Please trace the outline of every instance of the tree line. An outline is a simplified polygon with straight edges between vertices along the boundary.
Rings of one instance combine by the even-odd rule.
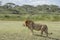
[[[34,6],[30,5],[24,5],[20,6],[13,3],[7,3],[3,5],[2,6],[0,1],[0,14],[7,14],[5,13],[10,14],[60,14],[60,7],[56,5],[45,5],[47,4]]]

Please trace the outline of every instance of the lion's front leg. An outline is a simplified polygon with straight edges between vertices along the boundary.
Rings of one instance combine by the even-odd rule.
[[[33,28],[30,28],[31,31],[34,36],[34,33]]]

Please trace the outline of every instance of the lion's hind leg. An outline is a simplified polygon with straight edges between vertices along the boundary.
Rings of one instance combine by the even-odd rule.
[[[48,37],[48,30],[47,29],[44,31],[47,37]]]

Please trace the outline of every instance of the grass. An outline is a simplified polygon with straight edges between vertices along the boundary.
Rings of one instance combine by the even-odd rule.
[[[26,27],[23,26],[23,23],[25,22],[17,21],[0,21],[0,40],[60,40],[60,22],[53,22],[43,21],[35,22],[38,23],[46,24],[47,25],[49,29],[49,33],[52,32],[54,34],[50,35],[49,35],[48,39],[47,37],[43,37],[34,35],[32,35],[31,31]],[[34,33],[40,35],[40,32],[39,31],[35,31],[34,29]]]
[[[41,21],[39,20],[43,21],[41,20],[46,21],[60,21],[60,15],[56,15],[48,14],[41,14],[37,15],[39,14],[35,15],[37,14],[31,15],[27,14],[23,15],[17,14],[0,14],[0,20],[7,21],[23,21],[27,18],[32,19],[30,20]]]

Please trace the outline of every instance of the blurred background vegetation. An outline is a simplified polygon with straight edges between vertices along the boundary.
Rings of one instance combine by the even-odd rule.
[[[41,21],[39,20],[45,21],[43,20],[48,21],[60,21],[60,6],[54,5],[45,5],[47,4],[34,6],[30,5],[24,5],[20,6],[13,3],[7,3],[3,5],[2,4],[1,0],[0,2],[0,20],[13,21],[23,21],[27,18],[29,18],[36,21]]]

